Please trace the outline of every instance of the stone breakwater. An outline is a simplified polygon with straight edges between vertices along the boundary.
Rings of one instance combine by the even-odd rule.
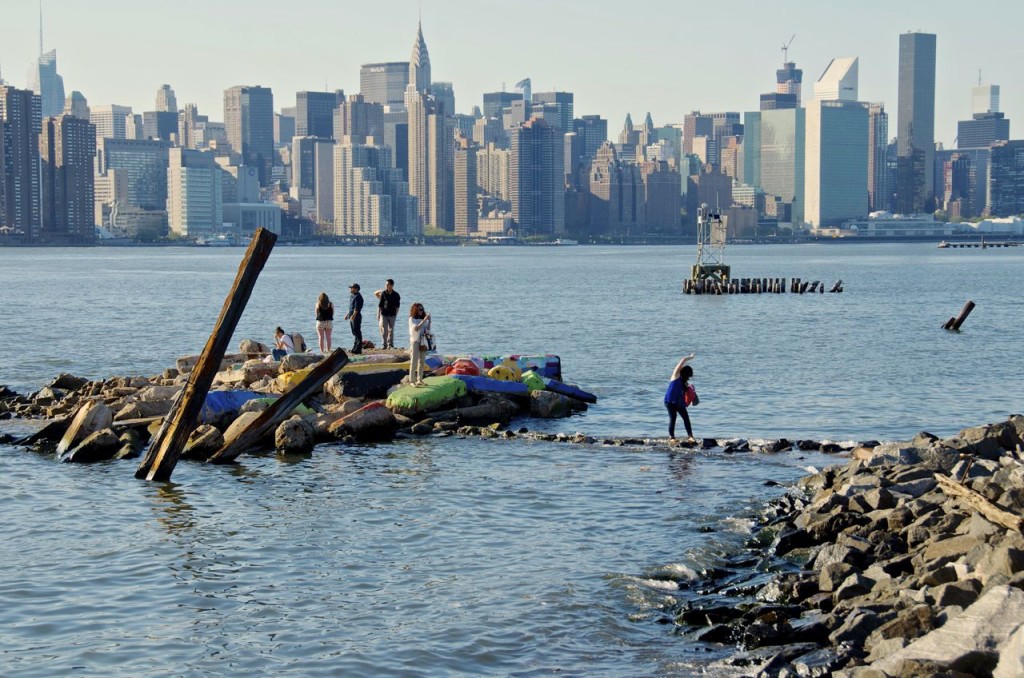
[[[695,581],[679,582],[684,599],[663,621],[675,624],[681,634],[706,643],[740,646],[741,652],[714,664],[712,673],[763,676],[841,676],[864,678],[895,676],[1024,676],[1024,539],[1021,516],[1024,512],[1024,418],[1016,414],[1004,423],[969,428],[946,440],[921,432],[912,441],[855,448],[850,462],[801,479],[796,488],[767,506],[745,551],[724,560]]]

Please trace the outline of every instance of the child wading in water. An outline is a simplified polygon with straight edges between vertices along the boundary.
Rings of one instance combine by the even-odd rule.
[[[691,354],[682,358],[674,370],[664,398],[665,405],[670,417],[669,428],[669,438],[675,440],[675,427],[677,415],[681,415],[688,437],[687,442],[692,443],[696,442],[693,435],[685,399],[686,390],[689,380],[693,374],[693,369],[686,363],[695,358],[695,353]]]

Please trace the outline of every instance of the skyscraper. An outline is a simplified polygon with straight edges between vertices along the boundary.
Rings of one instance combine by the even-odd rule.
[[[339,140],[349,136],[354,143],[363,143],[367,137],[372,136],[392,147],[392,152],[397,153],[394,143],[390,143],[385,139],[384,106],[378,103],[368,101],[363,94],[350,95],[335,108],[334,136]]]
[[[454,174],[454,193],[455,215],[454,230],[456,235],[467,236],[474,234],[477,230],[478,218],[477,193],[477,153],[478,147],[465,137],[461,137],[455,141]]]
[[[564,133],[573,131],[574,109],[574,96],[573,92],[554,91],[550,92],[541,92],[532,94],[533,104],[553,104],[557,106],[558,114],[558,127]]]
[[[483,94],[483,116],[486,118],[501,118],[505,109],[509,107],[513,101],[520,101],[524,99],[522,93],[500,91],[502,92],[491,92]]]
[[[417,33],[409,63],[409,73],[408,84],[414,86],[417,92],[428,92],[432,81],[429,55],[422,30],[421,21],[417,29]],[[448,113],[453,114],[454,110]]]
[[[169,149],[167,176],[167,196],[166,207],[169,231],[181,237],[191,238],[208,235],[221,229],[223,221],[223,189],[222,170],[215,161],[215,154],[210,151],[201,151],[175,147]]]
[[[171,146],[170,142],[159,140],[144,140],[103,138],[98,140],[97,169],[101,175],[112,169],[127,176],[127,203],[146,210],[165,210],[167,201],[167,184],[168,150]]]
[[[335,136],[333,124],[335,108],[346,99],[343,91],[339,90],[334,92],[319,92],[305,91],[297,92],[296,97],[295,136],[302,137],[308,136],[329,139]]]
[[[799,224],[804,218],[805,127],[806,123],[806,108],[778,109],[746,113],[744,120],[744,179],[747,184],[762,187],[767,197],[776,197],[783,203],[792,204],[792,220]]]
[[[598,115],[586,115],[574,120],[573,131],[582,138],[582,158],[593,159],[597,151],[608,138],[608,128],[607,121]]]
[[[858,57],[843,57],[832,59],[823,74],[814,85],[815,100],[858,101]]]
[[[155,102],[155,110],[158,112],[169,112],[178,113],[178,108],[176,98],[174,91],[169,84],[163,84],[157,92]]]
[[[990,203],[989,208],[991,216],[1002,217],[1024,214],[1024,141],[998,141],[991,147],[991,158],[989,170],[989,189]]]
[[[40,107],[40,97],[29,90],[23,90],[0,84],[0,165],[3,171],[2,182],[0,186],[0,226],[12,233],[20,232],[30,241],[36,237],[40,226],[39,130],[41,126]]]
[[[888,117],[883,104],[879,103],[870,103],[868,107],[868,201],[869,211],[880,211],[889,209],[890,196],[891,192],[887,181]]]
[[[403,106],[405,90],[409,82],[410,66],[409,62],[366,63],[360,67],[360,92],[367,102],[390,106]]]
[[[807,104],[806,113],[804,220],[813,227],[837,227],[844,220],[865,217],[868,212],[868,179],[869,139],[868,110],[864,104],[854,101],[817,99]]]
[[[905,33],[900,35],[897,138],[897,169],[896,204],[898,212],[909,213],[929,211],[934,202],[934,138],[936,55],[936,35],[923,33]]]
[[[42,53],[42,44],[40,44],[40,57],[29,73],[29,88],[41,98],[41,116],[47,117],[60,115],[63,111],[65,98],[64,86],[62,77],[57,73],[56,50]]]
[[[957,145],[958,149],[979,148],[986,148],[997,141],[1009,140],[1009,121],[999,109],[999,93],[1000,89],[998,85],[984,85],[972,88],[972,120],[958,121],[957,132]]]
[[[704,136],[713,140],[714,128],[714,121],[712,117],[707,115],[703,115],[698,111],[694,111],[684,117],[683,144],[683,154],[692,154],[694,139],[699,136]]]
[[[547,234],[560,235],[565,233],[564,210],[565,206],[563,142],[562,133],[541,120],[534,119],[522,124],[511,131],[510,184],[512,212],[521,235]]]
[[[416,235],[420,232],[417,226],[416,198],[409,196],[408,185],[402,180],[401,171],[394,168],[389,156],[391,152],[389,147],[377,145],[375,139],[366,144],[343,142],[334,146],[334,206],[335,234],[340,235],[369,236]]]
[[[235,86],[224,91],[224,120],[227,132],[228,141],[234,152],[240,155],[243,163],[258,168],[261,186],[269,183],[274,157],[274,121],[273,96],[270,89],[259,86]]]
[[[454,228],[453,222],[454,214],[447,211],[446,206],[455,204],[449,200],[453,178],[448,170],[451,165],[448,160],[452,153],[452,135],[447,133],[451,127],[447,122],[442,104],[433,97],[416,90],[411,82],[407,89],[405,103],[408,114],[408,173],[409,193],[417,198],[421,225],[450,230]]]
[[[127,131],[127,117],[133,114],[131,107],[118,105],[101,105],[90,108],[89,120],[95,126],[97,139],[111,138],[116,139],[125,139]]]
[[[65,100],[64,113],[89,121],[90,119],[90,111],[86,97],[80,91],[72,91]]]
[[[64,114],[57,117],[50,117],[43,120],[39,141],[41,168],[41,238],[76,243],[90,243],[95,241],[94,186],[94,157],[96,149],[95,127],[87,120]]]

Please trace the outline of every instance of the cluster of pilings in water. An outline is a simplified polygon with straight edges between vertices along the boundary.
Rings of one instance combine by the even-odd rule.
[[[683,290],[685,294],[708,294],[712,295],[733,294],[781,294],[787,292],[796,294],[815,293],[826,293],[826,284],[820,281],[804,281],[800,278],[789,278],[788,284],[786,278],[741,278],[721,280],[707,279],[688,279],[683,281]],[[837,280],[827,291],[831,293],[841,293],[843,289],[843,280]]]

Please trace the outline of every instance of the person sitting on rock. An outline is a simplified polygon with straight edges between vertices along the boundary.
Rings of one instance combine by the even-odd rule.
[[[286,355],[294,353],[295,349],[292,337],[288,334],[279,326],[275,329],[275,347],[272,351],[273,360],[280,360]]]

